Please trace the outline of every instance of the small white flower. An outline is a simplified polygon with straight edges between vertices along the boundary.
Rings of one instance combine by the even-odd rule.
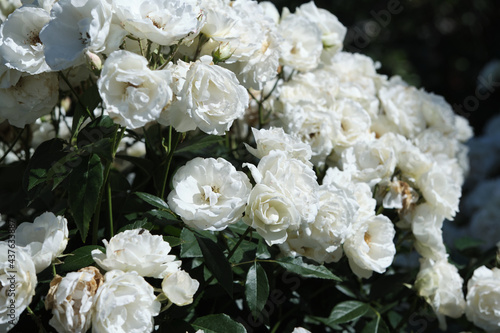
[[[245,88],[240,85],[234,73],[222,67],[213,64],[210,56],[205,56],[190,65],[179,61],[179,66],[185,70],[174,71],[174,92],[176,96],[171,105],[163,112],[158,120],[163,125],[172,125],[178,132],[184,132],[198,128],[207,134],[222,135],[229,129],[234,121],[242,116],[249,102],[248,94]]]
[[[456,267],[448,262],[446,258],[436,261],[429,259],[421,259],[420,264],[420,270],[416,278],[415,285],[419,295],[424,298],[432,307],[439,321],[441,330],[446,330],[446,322],[444,316],[458,318],[463,315],[465,307],[465,302],[462,288],[463,284],[463,280],[460,276]]]
[[[38,273],[50,266],[54,259],[63,253],[68,242],[68,233],[67,220],[62,216],[56,216],[50,212],[46,212],[36,218],[33,223],[29,222],[20,223],[15,232],[17,245],[25,247],[26,251],[31,255]]]
[[[196,279],[192,279],[187,272],[183,270],[179,270],[166,276],[161,283],[163,292],[171,302],[179,306],[182,306],[190,304],[193,302],[193,297],[197,290],[200,284]]]
[[[49,13],[42,8],[30,7],[21,7],[12,13],[4,23],[0,27],[0,55],[7,67],[31,74],[39,74],[43,72],[50,71],[50,68],[45,61],[44,52],[44,48],[39,37],[40,30],[49,22],[50,18]]]
[[[321,39],[323,44],[323,48],[328,50],[330,52],[330,56],[342,49],[344,40],[347,30],[343,24],[339,22],[338,18],[327,10],[321,8],[317,8],[314,2],[311,1],[302,5],[296,9],[296,14],[307,18],[312,22],[317,25],[321,32]]]
[[[388,267],[392,264],[396,251],[393,239],[395,235],[395,230],[392,221],[384,215],[374,215],[370,218],[355,222],[353,226],[353,233],[346,240],[344,244],[344,250],[349,260],[349,264],[352,270],[358,277],[367,278],[371,276],[373,271],[380,273],[384,273]]]
[[[149,277],[162,278],[169,273],[176,271],[180,267],[181,261],[175,261],[175,255],[169,254],[171,248],[169,243],[163,240],[162,236],[156,235],[152,235],[148,230],[142,229],[135,229],[131,230],[127,230],[116,235],[110,239],[109,244],[105,239],[103,242],[106,248],[106,252],[104,253],[96,249],[91,252],[94,260],[99,266],[108,271],[115,269],[127,272],[134,271],[142,276]]]
[[[180,216],[187,225],[198,229],[216,231],[224,230],[229,224],[236,223],[242,216],[245,209],[246,202],[251,189],[250,181],[244,173],[236,170],[232,164],[221,158],[216,159],[210,158],[205,159],[198,157],[188,162],[176,172],[172,180],[173,190],[168,196],[168,202],[173,211]]]
[[[93,267],[87,267],[81,269],[77,272],[68,273],[64,278],[58,275],[51,281],[48,294],[45,300],[45,305],[47,310],[52,310],[53,317],[48,323],[59,332],[68,332],[83,333],[87,332],[91,324],[91,318],[94,312],[93,302],[97,291],[103,282],[103,277],[97,268]]]
[[[5,89],[0,89],[0,101],[2,101],[2,106],[0,109],[0,118],[6,118],[11,125],[22,128],[27,124],[32,124],[40,117],[50,113],[58,101],[59,93],[59,85],[57,73],[43,73],[36,75],[22,75],[13,86]]]
[[[125,29],[137,37],[148,39],[161,45],[171,45],[184,38],[191,39],[196,37],[204,23],[203,17],[197,1],[187,0],[160,0],[156,1],[150,0],[130,1],[112,0],[114,10],[118,18]]]
[[[293,331],[291,332],[294,333],[311,333],[310,331],[304,328],[300,327],[295,327]]]
[[[152,332],[154,327],[154,321],[153,317],[159,314],[161,305],[156,299],[153,287],[146,282],[143,277],[139,276],[136,272],[125,272],[114,270],[106,273],[104,277],[105,281],[98,290],[94,300],[95,312],[92,318],[92,333],[109,332],[138,333],[147,332]]]
[[[280,150],[290,154],[290,157],[298,159],[306,164],[310,164],[309,160],[311,159],[312,152],[310,146],[300,141],[298,137],[285,133],[282,127],[276,127],[278,128],[262,129],[258,130],[252,127],[252,131],[257,147],[253,148],[246,144],[245,144],[248,151],[256,157],[260,159],[269,154],[273,150]]]
[[[14,243],[4,241],[0,243],[0,331],[7,332],[13,327],[12,322],[17,323],[21,314],[31,302],[35,292],[35,288],[37,284],[37,278],[34,264],[29,253],[26,252]]]
[[[465,312],[468,320],[473,322],[477,326],[483,329],[487,332],[495,333],[500,332],[500,268],[489,269],[485,266],[481,266],[474,271],[473,275],[467,283],[467,291]]]
[[[323,47],[321,38],[322,34],[318,26],[311,21],[306,17],[295,14],[283,13],[279,27],[279,31],[284,39],[283,43],[280,45],[281,49],[281,61],[282,63],[300,71],[306,72],[312,70],[318,66]]]
[[[412,232],[415,237],[415,246],[417,250],[423,257],[432,259],[436,261],[447,257],[446,250],[443,239],[442,229],[444,218],[442,215],[438,214],[434,208],[426,202],[417,206],[411,214],[411,226]]]
[[[102,69],[101,75],[97,82],[100,94],[106,107],[106,110],[117,123],[128,128],[135,129],[143,126],[152,121],[157,120],[162,110],[170,101],[172,97],[172,91],[169,85],[171,82],[171,73],[167,70],[150,70],[146,59],[139,55],[124,50],[120,50],[112,53],[106,60]]]
[[[287,228],[297,229],[301,221],[301,217],[299,212],[291,200],[278,191],[264,184],[256,184],[252,190],[248,199],[248,204],[245,211],[244,222],[256,230],[259,235],[263,237],[268,245],[279,244],[283,243],[287,238]]]
[[[111,6],[107,1],[99,0],[61,0],[55,3],[51,11],[51,20],[44,26],[39,35],[41,41],[44,47],[45,59],[48,65],[54,70],[60,70],[85,63],[85,52],[89,51],[93,53],[101,53],[105,51],[111,52],[110,45],[118,46],[120,39],[113,32],[111,21],[112,19],[112,10]],[[109,37],[116,40],[110,42]]]

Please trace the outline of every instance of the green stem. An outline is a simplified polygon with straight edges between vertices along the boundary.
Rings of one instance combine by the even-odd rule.
[[[112,159],[107,161],[105,165],[103,186],[101,188],[98,199],[98,203],[94,212],[94,218],[92,238],[92,244],[97,246],[100,215],[101,206],[105,191],[109,190],[108,202],[109,200],[110,228],[111,238],[113,235],[113,222],[112,218],[111,197],[111,193],[108,180],[111,167],[112,161],[115,157],[116,151],[122,138],[124,134],[125,128],[117,126],[115,130],[113,142],[113,146]],[[117,132],[120,127],[120,133]]]
[[[58,72],[60,76],[61,77],[62,77],[65,82],[69,87],[71,91],[77,100],[78,104],[84,109],[92,120],[95,120],[95,118],[94,114],[92,114],[81,100],[79,96],[72,86],[69,81],[64,74],[60,71]]]
[[[169,300],[167,304],[167,305],[162,308],[161,307],[160,313],[161,313],[169,309],[173,304],[170,300]]]
[[[161,191],[159,197],[163,199],[164,199],[165,192],[167,184],[168,176],[173,156],[181,137],[182,136],[178,133],[173,133],[173,130],[171,126],[169,128],[168,153],[167,158],[167,163],[163,178]],[[175,136],[175,139],[172,138]],[[172,144],[173,141],[173,146]]]
[[[55,264],[52,264],[53,276],[54,277],[58,276],[57,275]]]
[[[235,245],[230,251],[228,254],[227,259],[229,260],[234,254],[237,249],[241,244],[244,239],[252,229],[250,225],[240,237],[238,241]]]
[[[114,236],[113,219],[112,198],[111,191],[111,185],[109,181],[107,184],[107,194],[109,219],[109,230],[110,238],[112,238]]]
[[[7,156],[13,149],[15,145],[19,140],[20,139],[23,132],[25,128],[23,128],[17,135],[12,144],[11,144],[7,150],[0,159],[0,163],[2,163]]]
[[[46,333],[46,331],[40,319],[32,310],[28,305],[27,310],[29,314],[33,319],[37,325],[39,329],[39,332],[44,333]]]

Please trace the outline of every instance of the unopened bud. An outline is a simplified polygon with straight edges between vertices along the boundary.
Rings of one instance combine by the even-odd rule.
[[[231,50],[229,43],[223,43],[225,44],[220,44],[218,48],[212,52],[212,55],[214,63],[216,64],[220,62],[224,62],[225,61],[231,57],[233,52]]]
[[[99,74],[102,68],[102,62],[101,58],[97,55],[89,51],[86,51],[85,53],[87,64],[92,71],[96,74]]]

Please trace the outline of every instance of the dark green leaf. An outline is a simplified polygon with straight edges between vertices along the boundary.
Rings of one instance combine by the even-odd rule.
[[[329,279],[339,281],[343,281],[335,275],[329,270],[324,266],[320,266],[304,263],[301,257],[291,258],[293,257],[284,257],[277,260],[276,262],[287,270],[300,275],[304,277],[311,277],[325,279]]]
[[[329,317],[331,323],[338,324],[349,322],[361,317],[369,311],[370,309],[369,305],[365,303],[357,301],[346,301],[336,305],[332,311]]]
[[[222,250],[218,247],[216,243],[210,239],[201,237],[195,235],[203,255],[206,266],[211,272],[225,291],[232,297],[233,293],[233,274],[230,263],[228,261]]]
[[[147,221],[147,219],[142,219],[144,220],[137,221],[133,223],[126,225],[118,230],[117,234],[118,233],[128,230],[132,230],[141,228],[145,229],[150,230],[153,228],[153,224]]]
[[[105,253],[105,248],[101,246],[95,245],[89,245],[78,248],[69,255],[64,258],[64,263],[60,267],[63,272],[76,271],[82,268],[93,264],[94,262],[91,253],[92,250],[97,249]]]
[[[348,287],[341,284],[338,284],[334,287],[338,290],[343,293],[343,294],[352,298],[357,298],[356,294],[348,288]]]
[[[317,325],[320,323],[330,327],[335,330],[340,332],[341,330],[342,332],[342,327],[338,325],[333,323],[329,318],[320,317],[312,316],[306,316],[305,318],[305,322],[311,323]]]
[[[181,222],[177,217],[177,216],[168,211],[154,209],[146,212],[146,215],[149,215],[159,220],[164,220],[164,222],[168,222],[169,221],[178,223]]]
[[[195,236],[193,232],[186,228],[184,228],[181,233],[181,242],[182,240],[181,248],[181,252],[180,254],[181,258],[196,258],[203,257],[203,255]]]
[[[129,162],[133,164],[143,171],[147,174],[151,173],[152,172],[154,168],[154,163],[149,160],[142,158],[135,157],[126,155],[116,154],[115,157]]]
[[[456,239],[454,243],[456,249],[460,251],[467,250],[465,249],[475,248],[481,246],[484,242],[480,240],[479,240],[467,236]]]
[[[390,331],[388,327],[381,317],[377,316],[372,320],[363,328],[362,333],[390,333]]]
[[[140,198],[149,204],[160,209],[166,210],[170,210],[170,209],[164,200],[158,197],[148,193],[142,192],[136,192],[135,194]]]
[[[81,235],[83,241],[85,242],[89,228],[90,221],[97,204],[100,190],[103,184],[103,167],[97,154],[89,156],[82,156],[80,165],[75,168],[70,177],[69,200],[69,204],[73,216]]]
[[[271,254],[270,254],[268,246],[265,242],[263,239],[259,240],[257,248],[256,257],[260,259],[267,259],[271,258]]]
[[[205,333],[246,333],[246,329],[242,324],[235,321],[225,314],[214,314],[198,318],[193,322],[192,326],[197,330],[201,329]]]
[[[171,247],[174,247],[182,244],[182,240],[179,238],[171,236],[163,236],[163,239],[170,244]]]
[[[193,151],[197,151],[212,145],[220,142],[224,140],[224,137],[219,136],[207,135],[201,136],[188,141],[181,145],[176,149],[175,153],[183,153]]]
[[[251,266],[247,274],[245,286],[245,294],[247,303],[252,313],[255,318],[260,314],[266,303],[269,296],[269,285],[266,273],[264,269],[256,262]]]

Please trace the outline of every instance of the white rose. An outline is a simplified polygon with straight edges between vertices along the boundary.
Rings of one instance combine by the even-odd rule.
[[[251,188],[250,180],[243,172],[237,171],[231,163],[221,158],[216,159],[210,158],[204,159],[199,157],[190,161],[177,171],[172,180],[173,190],[168,196],[168,203],[172,210],[181,217],[186,224],[197,229],[216,231],[224,230],[228,225],[236,222],[242,217]]]
[[[112,17],[112,10],[111,6],[107,1],[97,0],[61,0],[55,3],[51,11],[51,20],[41,30],[39,36],[44,48],[45,59],[48,65],[54,70],[60,70],[85,63],[85,52],[89,51],[96,54],[113,50],[109,48],[117,47],[121,39],[119,33],[115,34],[111,23]]]
[[[15,246],[14,242],[4,241],[0,243],[0,331],[7,332],[14,326],[9,321],[17,323],[21,314],[31,302],[35,292],[35,288],[37,284],[37,278],[34,264],[29,253],[25,252],[22,248]]]
[[[20,78],[22,74],[22,72],[12,69],[8,68],[7,66],[0,62],[0,91],[9,88],[13,86],[17,83]]]
[[[296,11],[297,15],[303,16],[307,18],[312,22],[317,25],[321,32],[321,38],[324,49],[329,49],[331,55],[342,49],[344,40],[347,30],[343,24],[339,22],[338,18],[327,10],[321,8],[317,8],[313,1],[311,1],[298,7]]]
[[[436,261],[429,259],[420,259],[420,270],[416,277],[415,286],[419,295],[425,299],[432,307],[439,321],[441,330],[446,330],[446,322],[444,316],[448,316],[454,318],[458,318],[463,315],[465,307],[465,302],[462,288],[463,284],[463,280],[460,276],[456,267],[448,262],[446,258]]]
[[[283,243],[287,238],[287,228],[297,229],[301,221],[301,216],[294,204],[289,198],[278,191],[264,184],[256,184],[252,190],[248,199],[248,204],[245,211],[245,215],[242,220],[257,231],[259,235],[263,237],[268,245],[279,244]]]
[[[423,98],[421,92],[414,87],[403,84],[395,84],[388,87],[382,87],[379,91],[379,95],[382,105],[382,109],[389,122],[394,125],[398,133],[403,135],[408,138],[412,138],[426,128],[426,123],[423,112]]]
[[[345,147],[352,146],[356,141],[368,140],[372,139],[370,133],[371,120],[369,114],[364,109],[360,103],[350,99],[340,98],[334,103],[333,110],[339,120],[336,125],[338,134],[335,139],[334,143]]]
[[[101,76],[97,82],[99,91],[110,117],[119,124],[128,128],[135,129],[145,125],[151,121],[157,120],[162,110],[170,101],[172,97],[172,91],[169,85],[171,82],[171,73],[167,70],[150,70],[146,59],[139,55],[124,50],[120,50],[112,53],[106,60],[102,69]]]
[[[311,333],[310,331],[304,328],[300,327],[295,327],[293,331],[291,332],[294,333]]]
[[[40,117],[50,113],[58,101],[59,93],[59,85],[57,73],[43,73],[36,75],[24,75],[20,77],[16,84],[6,89],[0,89],[0,99],[2,102],[2,106],[0,109],[0,117],[8,120],[11,125],[22,128],[27,124],[32,124]]]
[[[92,318],[92,333],[109,332],[137,333],[148,332],[152,332],[154,323],[153,317],[159,314],[161,305],[156,299],[153,287],[146,282],[143,277],[139,276],[136,272],[125,272],[114,270],[106,273],[104,282],[97,292],[94,303],[95,308],[95,312]]]
[[[50,19],[49,13],[43,9],[32,7],[22,7],[13,12],[8,18],[0,27],[0,56],[7,67],[32,74],[38,74],[51,70],[45,61],[43,46],[40,40],[39,35],[41,29]]]
[[[343,244],[347,236],[351,233],[352,225],[352,221],[356,219],[357,211],[359,207],[352,193],[349,193],[344,190],[337,188],[333,184],[322,187],[319,193],[319,209],[314,222],[304,225],[297,231],[289,230],[286,242],[280,246],[282,251],[294,256],[301,255],[314,260],[319,263],[328,262],[337,262],[341,258],[343,253],[341,245]]]
[[[278,150],[274,150],[261,159],[257,167],[247,164],[256,183],[264,184],[273,188],[291,201],[300,213],[301,217],[304,222],[313,222],[318,211],[318,200],[319,185],[317,182],[315,173],[311,167],[300,160],[292,158],[285,152]]]
[[[179,306],[182,306],[190,304],[193,302],[193,297],[197,290],[200,284],[196,279],[192,279],[187,272],[180,270],[168,275],[163,279],[162,284],[162,291],[171,302]]]
[[[249,102],[248,94],[245,88],[240,85],[234,73],[211,62],[211,57],[205,56],[199,60],[188,65],[188,69],[183,77],[173,77],[178,82],[174,88],[174,92],[176,96],[171,105],[163,112],[158,120],[163,125],[172,125],[178,132],[184,132],[198,128],[206,133],[216,135],[223,135],[231,126],[234,120],[242,116]],[[179,61],[180,65],[186,67],[186,64]]]
[[[298,159],[305,163],[310,165],[310,161],[312,153],[311,148],[308,144],[301,142],[299,138],[293,135],[285,133],[282,127],[276,127],[278,128],[262,129],[258,130],[252,127],[252,131],[257,147],[253,148],[246,144],[245,145],[247,149],[251,154],[260,159],[269,154],[273,150],[278,150],[283,151],[290,155],[290,157]]]
[[[373,271],[380,273],[384,273],[388,267],[392,264],[396,251],[393,239],[395,235],[395,230],[392,221],[384,215],[374,215],[370,218],[355,222],[353,226],[353,233],[346,240],[344,244],[344,251],[349,260],[349,265],[354,273],[359,277],[364,278],[369,278]]]
[[[468,320],[473,322],[477,326],[488,332],[492,332],[496,333],[500,332],[500,268],[495,268],[489,269],[485,266],[481,266],[474,271],[473,275],[467,283],[467,291],[465,312]]]
[[[436,261],[447,257],[446,249],[443,240],[442,229],[444,217],[436,212],[436,211],[429,203],[424,203],[417,206],[413,212],[411,212],[411,226],[412,232],[415,237],[415,246],[417,250],[423,257],[432,259]]]
[[[155,1],[151,0],[129,1],[112,0],[114,11],[125,29],[137,37],[148,39],[161,45],[171,45],[184,38],[192,39],[197,36],[204,23],[203,17],[197,1],[167,0],[163,0]]]
[[[97,268],[93,267],[87,267],[81,269],[77,272],[68,273],[64,278],[58,275],[51,281],[49,292],[45,300],[45,305],[47,310],[52,310],[53,317],[48,323],[59,332],[74,332],[83,333],[87,332],[91,324],[91,318],[94,312],[93,302],[97,291],[103,282],[103,277]]]
[[[376,140],[358,141],[351,147],[344,150],[341,154],[340,164],[343,170],[351,173],[352,177],[355,181],[368,183],[372,189],[378,183],[384,179],[389,179],[394,172],[396,164],[396,156],[394,150],[391,146],[386,144],[385,140],[377,139]]]
[[[295,14],[291,14],[284,12],[279,27],[279,31],[284,38],[284,40],[281,45],[281,62],[297,70],[305,72],[312,70],[318,66],[323,48],[322,41],[322,34],[318,26],[306,17]]]
[[[17,245],[25,247],[26,251],[31,255],[35,265],[37,274],[51,265],[55,258],[63,253],[68,242],[68,233],[67,220],[62,216],[56,216],[50,212],[46,212],[36,218],[33,223],[29,222],[21,223],[16,229],[15,234]]]
[[[110,239],[109,244],[105,239],[103,242],[106,248],[106,252],[104,253],[96,249],[91,252],[94,260],[99,266],[108,271],[116,269],[126,272],[134,271],[143,276],[162,278],[169,273],[176,271],[180,267],[181,261],[175,261],[175,255],[169,255],[171,248],[168,242],[164,241],[162,236],[150,234],[149,230],[141,229],[136,229],[132,230],[127,230],[116,235]]]

